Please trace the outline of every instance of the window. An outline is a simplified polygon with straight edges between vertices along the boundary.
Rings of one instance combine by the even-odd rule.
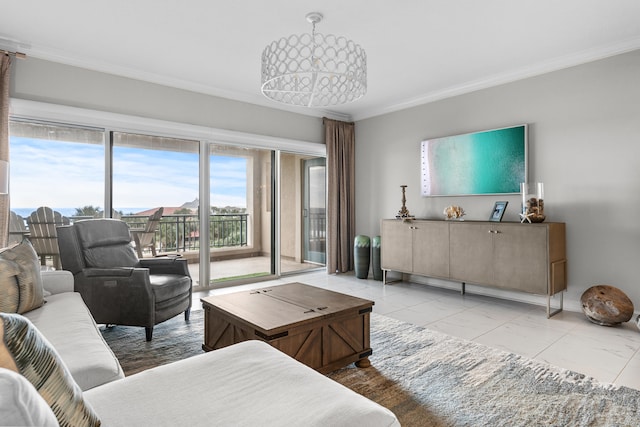
[[[130,129],[150,129],[148,133],[107,129],[111,119],[107,117],[103,128],[100,113],[86,115],[95,127],[56,123],[13,116],[10,122],[11,209],[25,218],[39,206],[48,206],[73,220],[104,216],[122,218],[133,228],[142,227],[151,213],[160,207],[165,211],[155,236],[157,254],[177,253],[187,258],[195,287],[222,286],[319,266],[325,263],[323,259],[310,259],[307,253],[324,252],[323,222],[305,223],[306,214],[323,207],[323,192],[309,195],[308,191],[323,183],[324,167],[316,161],[323,159],[324,149],[320,144],[309,144],[216,130],[193,129],[194,139],[163,137],[163,124],[118,116],[114,123],[130,121]],[[56,117],[68,112],[63,106],[49,106],[44,109],[36,107],[36,116],[47,118],[50,108]],[[229,144],[209,143],[199,139],[214,138],[218,134],[235,142]],[[179,134],[191,135],[188,125],[179,125]],[[166,124],[170,134],[176,134],[176,124]],[[201,206],[200,197],[209,199],[208,207]],[[297,145],[303,146],[307,154],[296,153]],[[209,160],[200,158],[200,150],[206,150]],[[209,242],[201,242],[201,234],[209,234]],[[205,168],[209,168],[209,177],[199,175]],[[280,144],[287,147],[287,154],[276,147]],[[142,256],[150,256],[150,249],[145,249]],[[77,121],[84,121],[85,116],[80,114]]]
[[[40,206],[48,206],[68,217],[104,216],[104,185],[105,167],[104,130],[99,129],[56,124],[10,120],[10,176],[11,210],[24,217],[28,215]]]

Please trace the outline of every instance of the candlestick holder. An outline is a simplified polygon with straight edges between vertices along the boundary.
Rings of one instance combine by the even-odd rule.
[[[406,189],[407,185],[401,185],[402,191],[402,206],[398,213],[396,216],[397,219],[401,219],[404,221],[409,221],[415,218],[415,217],[410,214],[408,209],[406,207]]]

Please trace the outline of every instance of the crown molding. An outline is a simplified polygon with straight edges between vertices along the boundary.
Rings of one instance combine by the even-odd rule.
[[[491,76],[418,96],[386,107],[363,110],[353,115],[353,121],[359,121],[382,115],[391,113],[472,92],[497,86],[580,65],[640,49],[640,38],[632,38],[619,43],[611,44],[556,58],[516,70]]]
[[[327,117],[343,121],[359,121],[457,96],[571,67],[640,49],[640,38],[632,38],[620,42],[599,46],[580,52],[559,57],[516,70],[497,74],[424,94],[380,107],[365,108],[350,115],[333,111],[291,106],[274,102],[257,93],[231,91],[217,87],[147,72],[94,60],[77,58],[58,50],[31,47],[26,53],[31,57],[91,70],[204,94],[279,110],[315,117]]]

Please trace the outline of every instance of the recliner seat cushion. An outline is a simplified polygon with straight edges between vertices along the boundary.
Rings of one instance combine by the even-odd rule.
[[[188,295],[191,287],[191,281],[189,277],[185,276],[169,274],[150,275],[150,282],[156,299],[156,303],[169,300],[182,295]]]

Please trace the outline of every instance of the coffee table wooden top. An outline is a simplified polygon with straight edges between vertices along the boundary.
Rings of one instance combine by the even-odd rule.
[[[288,328],[292,325],[301,325],[347,311],[369,309],[374,305],[373,301],[347,295],[300,283],[292,283],[276,286],[227,294],[204,297],[201,301],[205,307],[208,305],[223,311],[241,321],[247,322],[267,335],[272,335]]]

